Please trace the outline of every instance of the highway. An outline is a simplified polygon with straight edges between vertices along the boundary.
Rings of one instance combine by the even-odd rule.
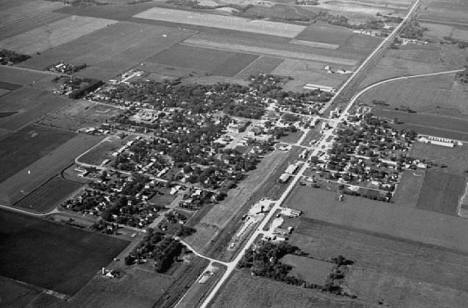
[[[260,235],[264,232],[262,230],[271,219],[277,210],[281,208],[282,205],[306,170],[310,165],[306,162],[292,180],[287,188],[262,221],[241,249],[235,258],[230,262],[226,264],[227,268],[225,272],[204,300],[200,306],[201,308],[205,308],[209,306],[221,288],[231,275],[246,252]],[[330,106],[331,106],[335,98],[340,95],[343,91],[361,72],[365,68],[366,64],[370,62],[374,56],[384,49],[386,43],[393,40],[405,23],[412,17],[420,3],[420,0],[416,0],[401,23],[397,26],[387,38],[381,42],[377,48],[368,56],[348,79],[340,88],[324,109],[325,110]],[[327,140],[335,131],[339,124],[345,120],[354,104],[359,96],[352,99],[334,124],[335,124],[333,128],[326,131],[322,137],[317,147],[312,151],[311,156],[316,156],[319,152],[319,151],[328,146]]]

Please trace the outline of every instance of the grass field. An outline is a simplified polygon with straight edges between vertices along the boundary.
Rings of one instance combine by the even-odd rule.
[[[279,139],[278,138],[279,142],[294,144],[301,138],[304,133],[303,131],[299,130],[295,131],[297,132],[289,132],[287,136],[284,136]]]
[[[399,123],[394,125],[395,127],[400,129],[405,128],[410,128],[421,134],[431,135],[459,140],[468,141],[468,119],[463,118],[458,115],[453,116],[430,113],[410,113],[402,111],[374,108],[373,112],[375,115],[387,118],[391,120],[398,119]],[[448,114],[447,110],[443,110],[442,112]],[[452,109],[451,112],[455,112]]]
[[[0,112],[16,112],[13,114],[6,117],[0,118],[0,127],[9,130],[16,130],[26,125],[38,120],[48,112],[52,112],[64,107],[70,100],[64,97],[54,95],[46,91],[29,87],[22,87],[5,95],[0,98]]]
[[[388,108],[393,108],[402,106],[406,106],[418,112],[452,115],[456,116],[462,114],[468,114],[468,107],[465,103],[468,99],[468,89],[464,86],[454,81],[454,74],[417,78],[406,80],[399,80],[382,85],[368,91],[360,98],[360,102],[370,103],[373,99],[383,100],[390,105]]]
[[[249,274],[242,271],[235,271],[213,302],[212,307],[221,308],[241,307],[248,308],[287,307],[312,307],[323,308],[334,307],[339,308],[350,307],[357,308],[364,307],[364,305],[347,298],[335,297],[310,289],[306,289],[267,279],[258,277],[253,277]]]
[[[252,75],[256,75],[260,73],[264,73],[269,74],[283,61],[283,59],[274,57],[262,56],[255,60],[236,75],[239,78],[246,79]]]
[[[39,124],[52,127],[56,127],[72,131],[75,131],[84,127],[97,127],[107,120],[121,113],[121,109],[107,105],[101,105],[83,100],[68,100],[64,107],[48,113],[38,121]]]
[[[0,47],[21,53],[31,55],[37,52],[42,52],[46,50],[74,40],[80,37],[110,25],[116,22],[111,20],[103,19],[98,19],[90,17],[71,16],[34,29],[0,41]]]
[[[329,259],[340,254],[355,262],[350,271],[346,276],[346,284],[353,292],[357,293],[359,299],[368,301],[369,304],[374,304],[381,299],[392,307],[425,307],[419,304],[427,299],[434,301],[432,307],[460,307],[460,299],[441,296],[443,294],[458,294],[464,299],[468,294],[468,283],[465,278],[468,271],[468,255],[428,245],[394,238],[325,223],[315,220],[301,217],[301,222],[290,238],[291,244],[298,246],[312,258]]]
[[[298,35],[296,37],[297,40],[301,40],[313,42],[327,43],[328,44],[335,45],[338,47],[344,44],[353,34],[352,30],[337,26],[330,25],[322,22],[312,24],[305,29]]]
[[[1,141],[0,160],[0,181],[3,181],[17,172],[40,158],[45,156],[74,136],[75,133],[33,125],[25,128],[9,136]]]
[[[295,85],[298,88],[295,90],[302,90],[302,88],[306,83],[310,83],[333,87],[336,88],[349,77],[349,75],[331,74],[327,73],[324,68],[327,64],[318,62],[290,59],[286,59],[271,72],[278,75],[290,76],[294,78],[294,80],[290,81],[286,84],[285,88],[289,88]],[[347,66],[340,66],[340,68],[349,69]]]
[[[339,202],[335,192],[334,192],[297,185],[286,201],[285,206],[302,210],[305,217],[312,218],[317,220],[385,235],[424,243],[461,251],[468,252],[468,240],[464,235],[468,230],[468,226],[464,220],[456,217],[399,205],[379,202],[364,198],[349,196],[345,196],[344,202]]]
[[[315,53],[311,50],[305,52],[286,49],[279,46],[275,49],[274,48],[251,45],[247,45],[236,43],[223,42],[206,39],[201,39],[193,37],[184,41],[184,43],[193,46],[211,48],[215,49],[226,50],[270,56],[275,57],[281,57],[285,58],[298,59],[342,65],[353,66],[357,64],[357,60],[351,59],[350,58],[319,54],[320,53]],[[293,47],[306,47],[302,46],[296,45]]]
[[[206,72],[214,75],[227,76],[234,76],[258,57],[254,55],[238,53],[205,48],[195,47],[184,45],[176,45],[168,49],[167,49],[156,55],[147,59],[150,62],[156,62],[165,65],[188,68],[198,71]]]
[[[43,144],[39,144],[36,149],[30,146],[37,143],[26,144],[20,149],[24,152],[18,153],[25,157],[23,164],[13,157],[9,156],[4,157],[12,160],[15,167],[16,173],[0,183],[0,202],[11,205],[30,193],[52,177],[58,174],[64,169],[72,163],[74,158],[101,140],[102,137],[79,134],[51,150],[44,156],[39,156],[38,153],[30,153],[31,148],[44,153],[46,149]],[[47,134],[44,143],[51,148],[52,145],[57,146],[53,141],[57,142],[60,135],[54,140],[48,139],[54,137],[50,134]],[[13,134],[0,141],[2,144],[6,140],[17,134]],[[7,170],[12,173],[13,168]]]
[[[95,233],[88,232],[58,224],[10,212],[0,211],[0,220],[1,236],[0,275],[29,283],[44,288],[54,290],[60,293],[71,295],[75,293],[94,276],[101,267],[106,265],[129,243],[125,241]]]
[[[467,162],[466,160],[468,156],[468,149],[464,146],[460,147],[448,148],[440,146],[422,143],[417,142],[413,145],[409,153],[412,157],[416,157],[424,159],[435,162],[441,165],[445,164],[447,167],[444,169],[449,173],[460,175],[464,175],[468,169]]]
[[[292,38],[299,34],[306,27],[297,25],[284,23],[265,21],[261,20],[253,21],[244,18],[229,16],[225,16],[187,11],[161,8],[153,8],[135,15],[136,18],[155,20],[199,26],[219,28],[230,30],[250,32]]]
[[[431,170],[426,173],[424,181],[417,204],[417,208],[457,216],[457,210],[459,201],[464,192],[466,184],[466,180],[464,176],[446,173],[439,171],[433,171]]]
[[[312,128],[302,142],[301,145],[306,146],[311,146],[312,144],[312,142],[314,142],[320,139],[321,136],[320,131],[318,128],[314,128],[313,130]]]
[[[18,202],[14,204],[15,207],[19,207],[41,213],[46,213],[50,211],[66,198],[81,187],[82,187],[82,184],[63,179],[59,176],[57,176],[48,181]]]
[[[322,286],[324,286],[335,264],[311,258],[293,255],[285,255],[280,261],[293,267],[289,274],[300,279],[302,279],[310,283],[316,284]]]
[[[79,38],[75,40],[44,52],[40,55],[32,58],[22,64],[24,66],[39,69],[43,69],[49,65],[55,63],[57,59],[61,59],[69,63],[86,63],[89,67],[79,72],[80,75],[93,77],[104,80],[109,79],[120,73],[133,67],[141,62],[145,59],[158,53],[177,43],[193,34],[192,31],[156,25],[141,24],[129,22],[119,22]]]

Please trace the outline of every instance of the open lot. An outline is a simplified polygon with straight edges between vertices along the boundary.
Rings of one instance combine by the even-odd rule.
[[[140,24],[129,22],[119,22],[74,40],[68,43],[46,51],[21,64],[24,66],[41,70],[60,59],[66,62],[76,64],[85,63],[89,66],[78,74],[88,76],[104,80],[109,79],[122,72],[129,69],[149,57],[152,56],[190,36],[193,31],[155,25]]]
[[[147,59],[150,62],[156,62],[165,65],[182,67],[209,73],[214,75],[227,76],[234,76],[258,57],[254,55],[238,53],[205,48],[195,47],[184,45],[176,45],[168,49],[167,49],[156,55]]]
[[[153,8],[135,15],[136,18],[155,20],[192,25],[197,26],[212,27],[231,30],[248,32],[293,38],[294,37],[304,30],[305,26],[283,23],[266,21],[260,20],[254,21],[247,19],[238,17],[217,15],[206,13],[201,13],[189,11],[177,10],[161,8]]]
[[[468,225],[464,219],[409,207],[375,201],[369,199],[351,196],[345,196],[343,203],[339,201],[336,192],[302,186],[297,186],[286,201],[285,206],[302,210],[305,217],[312,218],[317,220],[340,225],[350,228],[358,229],[398,238],[405,239],[461,251],[468,252],[468,240],[464,235],[468,230]]]
[[[31,55],[37,52],[42,52],[46,50],[74,40],[82,36],[115,23],[116,21],[105,19],[98,19],[90,17],[72,16],[38,27],[34,29],[5,39],[0,42],[0,47],[21,53]]]
[[[0,127],[9,130],[16,130],[26,125],[38,120],[47,113],[55,111],[62,108],[67,105],[70,100],[64,97],[54,95],[47,91],[29,87],[23,87],[16,90],[12,91],[5,95],[0,97],[0,112],[8,112],[12,115],[0,118]]]
[[[0,181],[3,181],[17,172],[40,158],[45,156],[74,136],[73,133],[61,130],[60,130],[33,125],[25,128],[9,136],[1,141],[0,159]]]
[[[42,213],[46,213],[50,211],[54,208],[61,202],[82,186],[82,184],[74,182],[64,179],[60,176],[56,176],[42,185],[17,203],[13,206]]]
[[[467,264],[468,258],[466,254],[419,243],[350,228],[324,223],[313,219],[301,218],[299,225],[291,237],[291,244],[298,246],[312,257],[322,259],[329,259],[340,254],[355,262],[351,267],[350,272],[345,275],[346,279],[345,285],[361,299],[372,305],[381,300],[392,307],[422,307],[420,303],[433,303],[428,306],[437,307],[464,307],[460,305],[468,294],[468,285],[464,278],[468,270]]]
[[[314,307],[321,308],[338,307],[336,308],[352,307],[357,308],[364,307],[364,305],[345,297],[333,297],[315,290],[302,288],[271,280],[259,277],[253,277],[248,273],[241,271],[235,271],[213,302],[212,306],[218,308],[244,307],[249,308],[284,307]]]
[[[18,160],[11,156],[6,156],[5,159],[11,159],[13,162],[8,171],[10,174],[14,171],[15,173],[0,183],[0,202],[11,205],[30,193],[52,177],[58,174],[73,162],[74,158],[101,140],[102,137],[94,136],[83,134],[75,135],[67,135],[67,139],[63,140],[63,135],[59,135],[53,140],[54,136],[50,134],[46,134],[43,143],[30,142],[19,148],[23,152],[16,154],[16,158],[24,156],[23,164]],[[11,139],[15,134],[2,140],[1,143],[8,139]],[[60,144],[53,143],[59,141],[59,137],[62,139]],[[36,144],[37,148],[29,147]],[[32,130],[35,126],[27,128]],[[1,167],[7,168],[3,163]],[[16,147],[15,142],[10,142]],[[17,143],[21,140],[15,140]],[[31,152],[34,150],[38,152]]]
[[[293,276],[306,281],[317,285],[324,286],[335,264],[329,262],[318,260],[312,258],[293,255],[285,255],[280,261],[293,267],[290,273]]]
[[[0,210],[1,247],[0,264],[0,275],[15,279],[47,289],[54,290],[60,293],[71,295],[75,293],[94,276],[101,267],[106,265],[129,243],[122,240],[73,228],[39,219]]]

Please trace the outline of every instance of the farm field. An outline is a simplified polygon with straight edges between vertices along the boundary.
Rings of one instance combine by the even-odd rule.
[[[466,50],[461,50],[457,47],[448,45],[442,45],[436,46],[430,45],[428,46],[406,46],[397,50],[389,49],[380,60],[369,72],[364,80],[360,84],[361,88],[381,80],[408,75],[423,74],[458,69],[463,68],[466,63],[465,59],[468,54]]]
[[[53,79],[57,75],[50,72],[44,71],[44,72],[28,70],[20,67],[12,66],[0,66],[0,81],[9,83],[13,84],[34,86],[37,83],[41,83],[49,81]]]
[[[1,141],[0,159],[0,181],[3,181],[26,166],[32,163],[40,158],[45,156],[74,136],[75,134],[70,132],[33,125],[25,128],[9,136]]]
[[[102,266],[106,266],[129,242],[95,233],[88,232],[39,219],[5,211],[0,211],[1,247],[2,253],[0,257],[0,275],[18,280],[41,287],[69,295],[76,293],[79,289],[91,279]]]
[[[246,79],[253,75],[256,75],[262,73],[270,74],[278,65],[280,65],[283,59],[274,57],[262,56],[259,57],[247,66],[236,75],[237,78]]]
[[[76,64],[85,63],[89,66],[78,74],[101,79],[105,81],[124,71],[129,69],[145,59],[162,51],[190,36],[193,32],[186,30],[155,25],[151,25],[128,22],[119,22],[74,40],[68,43],[46,51],[21,64],[23,66],[41,70],[51,64],[56,63],[57,59]]]
[[[7,112],[12,113],[8,116],[0,118],[0,127],[9,130],[16,130],[37,120],[42,116],[49,112],[52,112],[64,107],[69,101],[67,98],[54,95],[50,92],[29,87],[23,87],[10,92],[0,98],[0,112]]]
[[[82,184],[74,182],[64,179],[60,176],[56,176],[42,185],[24,198],[14,204],[14,206],[41,213],[47,213],[56,207],[62,201],[82,186]]]
[[[212,27],[230,30],[250,32],[285,37],[294,37],[304,30],[305,26],[284,23],[265,21],[260,21],[252,22],[248,19],[237,17],[216,15],[207,13],[202,13],[179,10],[160,8],[153,8],[137,14],[133,16],[137,18],[163,21],[168,22],[179,23],[197,26]]]
[[[438,1],[432,1],[425,5],[428,7],[420,14],[419,19],[424,21],[437,22],[443,24],[468,24],[468,18],[466,15],[466,11],[468,7],[465,1],[450,1],[440,0]]]
[[[439,115],[428,113],[410,113],[402,111],[374,108],[373,114],[390,119],[398,119],[399,123],[394,125],[397,128],[401,129],[406,128],[414,130],[418,133],[466,141],[468,141],[468,119],[464,119],[458,116],[451,116]]]
[[[3,1],[0,5],[0,40],[28,31],[35,28],[58,20],[67,16],[53,11],[64,7],[64,3],[57,1],[57,2],[37,0],[28,2],[24,1],[11,0],[9,1]]]
[[[249,54],[238,53],[205,48],[195,47],[184,45],[176,45],[168,49],[167,49],[156,55],[147,59],[146,61],[159,63],[164,65],[188,68],[198,71],[205,72],[215,75],[224,76],[234,76],[245,67],[255,60],[257,56]]]
[[[309,307],[326,308],[330,307],[345,308],[351,307],[356,308],[365,307],[364,305],[345,297],[341,298],[333,297],[315,290],[302,288],[271,280],[259,277],[253,277],[248,273],[241,271],[235,271],[213,302],[212,307],[219,308],[241,307],[250,308],[285,307]]]
[[[318,22],[309,26],[296,36],[295,39],[298,40],[312,42],[316,42],[330,44],[330,49],[334,49],[335,49],[346,43],[347,40],[354,34],[351,29],[348,29],[343,27],[330,25],[326,23],[322,22]],[[332,46],[337,46],[334,48]]]
[[[382,100],[389,104],[388,108],[392,108],[406,106],[419,113],[433,113],[435,114],[460,116],[460,114],[468,114],[468,107],[465,103],[468,98],[468,88],[465,86],[454,81],[454,74],[398,80],[390,82],[374,88],[368,91],[359,98],[359,102],[370,104],[374,100]],[[418,116],[418,114],[412,114],[409,116]]]
[[[0,183],[0,202],[8,204],[12,204],[24,197],[52,177],[58,174],[64,169],[72,163],[74,158],[92,146],[99,142],[102,137],[82,134],[67,136],[68,139],[63,141],[61,144],[51,143],[53,141],[57,142],[59,138],[64,138],[59,136],[54,140],[50,140],[54,137],[50,134],[46,134],[44,144],[38,144],[34,154],[29,151],[35,147],[28,147],[37,143],[30,143],[21,148],[23,152],[16,154],[18,158],[20,153],[25,159],[23,165],[16,159],[12,164],[15,168],[15,173]],[[4,158],[7,159],[12,159],[11,155]],[[13,167],[7,170],[13,173]],[[2,139],[1,144],[7,139]],[[52,145],[56,147],[51,149]]]
[[[282,45],[284,47],[278,46],[274,46],[273,48],[267,47],[263,47],[252,45],[238,44],[240,43],[221,42],[209,39],[201,39],[194,36],[191,38],[184,41],[185,44],[199,47],[203,47],[224,50],[229,50],[233,51],[263,55],[275,57],[280,57],[305,60],[335,64],[340,65],[353,66],[357,64],[357,60],[349,58],[334,56],[333,54],[329,55],[325,55],[317,53],[312,53],[312,51],[300,51],[297,49],[303,49],[297,47],[306,47],[296,45],[292,48]]]
[[[447,173],[439,171],[435,171],[429,170],[425,176],[424,181],[417,204],[417,208],[457,216],[457,210],[459,201],[465,190],[466,184],[466,179],[464,176]]]
[[[303,211],[305,217],[360,230],[366,231],[428,244],[461,251],[468,252],[468,241],[464,235],[468,230],[468,226],[465,220],[455,217],[395,204],[390,204],[359,197],[346,196],[343,202],[339,202],[335,192],[297,185],[286,201],[285,206],[295,208]]]
[[[111,20],[103,19],[98,19],[90,17],[71,16],[51,23],[0,41],[0,48],[10,49],[23,54],[31,55],[37,52],[42,52],[46,50],[74,40],[80,37],[110,25],[116,22]]]
[[[432,306],[464,307],[460,304],[462,299],[468,297],[468,285],[464,278],[468,270],[466,254],[437,247],[381,235],[329,224],[306,218],[301,218],[300,223],[290,240],[292,244],[297,246],[314,258],[327,259],[341,255],[355,262],[346,275],[345,285],[362,300],[374,305],[379,299],[393,307],[406,307],[416,305],[420,307],[422,303],[432,301]]]

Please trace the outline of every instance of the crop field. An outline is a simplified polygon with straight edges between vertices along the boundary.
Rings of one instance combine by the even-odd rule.
[[[408,113],[408,112],[374,108],[374,113],[375,115],[384,117],[390,119],[398,119],[399,123],[394,125],[395,127],[400,129],[405,128],[412,129],[421,134],[425,134],[468,141],[468,119],[466,120],[462,118],[456,117],[438,115],[427,113],[421,114]]]
[[[420,301],[426,298],[433,300],[437,308],[446,298],[440,293],[453,294],[460,294],[464,299],[468,294],[468,283],[464,278],[468,270],[467,254],[410,241],[398,239],[381,235],[329,224],[306,218],[300,218],[300,224],[290,238],[291,244],[298,246],[311,257],[326,260],[341,255],[356,262],[351,267],[351,271],[346,274],[346,286],[358,295],[359,299],[369,301],[372,305],[381,299],[393,307],[411,306],[411,299],[416,298]],[[450,307],[460,307],[458,298],[451,298],[448,302],[456,305]],[[410,292],[411,296],[401,296]]]
[[[177,43],[193,34],[190,30],[186,30],[155,25],[151,25],[126,22],[119,22],[79,38],[75,40],[44,52],[26,61],[23,65],[28,67],[42,70],[49,65],[54,63],[59,59],[76,64],[85,63],[89,66],[84,70],[80,72],[80,75],[90,76],[99,79],[106,80],[140,63],[145,59],[158,53]]]
[[[0,304],[3,307],[27,307],[28,303],[32,302],[35,299],[41,294],[41,291],[34,287],[29,285],[24,284],[8,278],[0,276],[0,286],[1,284],[0,293],[0,297],[2,300]]]
[[[405,170],[402,174],[396,191],[392,199],[395,204],[399,206],[416,207],[418,200],[420,196],[420,192],[424,182],[425,176],[425,171],[419,170],[415,171],[411,170]],[[415,157],[420,157],[419,155]]]
[[[416,208],[457,216],[457,210],[459,201],[464,192],[466,184],[466,180],[464,176],[447,173],[439,171],[427,171]]]
[[[45,72],[26,70],[22,68],[13,66],[0,66],[0,81],[9,83],[13,84],[24,85],[32,85],[40,81],[48,80],[52,80],[56,75],[49,72]]]
[[[37,52],[42,52],[46,50],[74,40],[80,37],[110,25],[116,22],[111,20],[103,19],[98,19],[90,17],[71,16],[34,29],[0,41],[0,48],[3,48],[16,51],[23,54],[27,54],[31,55]]]
[[[337,88],[342,82],[346,80],[349,75],[335,74],[327,73],[324,69],[326,64],[317,62],[298,60],[290,59],[286,59],[272,71],[273,74],[289,76],[293,77],[294,79],[286,84],[285,88],[291,88],[295,86],[297,90],[302,90],[302,88],[306,83],[310,83],[333,87]]]
[[[157,20],[175,23],[189,24],[195,26],[211,27],[237,31],[242,31],[263,34],[286,37],[290,38],[294,37],[304,30],[305,26],[283,23],[258,20],[254,22],[248,19],[238,17],[217,15],[211,14],[161,8],[153,8],[135,15],[133,17],[144,19]]]
[[[333,297],[315,290],[302,288],[271,280],[259,277],[253,277],[248,273],[236,270],[215,298],[212,306],[218,308],[244,307],[249,308],[284,307],[315,307],[319,308],[334,307],[340,308],[349,307],[360,308],[365,306],[358,303],[353,303],[351,299]]]
[[[123,278],[111,282],[109,279],[97,276],[92,279],[84,288],[77,293],[70,306],[75,307],[74,302],[79,303],[80,307],[150,307],[160,298],[173,282],[174,278],[168,275],[163,275],[146,270],[138,268],[127,269]]]
[[[10,92],[0,98],[0,112],[15,112],[8,116],[0,118],[0,127],[9,130],[16,130],[28,124],[38,120],[42,116],[49,112],[55,111],[63,107],[69,100],[66,98],[54,95],[46,91],[28,87],[23,87],[21,88]]]
[[[188,68],[199,71],[206,72],[214,75],[227,76],[234,76],[258,57],[254,55],[238,53],[205,48],[196,47],[184,45],[176,45],[148,59],[149,62],[156,62],[165,65]]]
[[[43,220],[10,212],[0,211],[1,246],[0,265],[0,275],[11,278],[68,295],[74,294],[95,275],[100,268],[107,265],[121,250],[127,246],[128,242],[96,233],[92,233]]]
[[[14,1],[3,1],[0,5],[0,40],[28,31],[32,29],[58,20],[66,16],[52,11],[59,9],[65,5],[61,2],[57,1],[58,2],[44,1],[40,0],[27,2],[28,3],[12,0]]]
[[[49,128],[46,130],[41,143],[31,139],[39,138],[39,135],[34,138],[30,139],[28,144],[21,144],[21,139],[12,140],[15,136],[19,138],[28,138],[27,132],[34,133],[37,127],[33,126],[20,131],[23,135],[16,133],[5,138],[1,141],[2,145],[6,140],[10,140],[8,150],[13,151],[10,147],[14,146],[19,147],[15,159],[10,155],[5,156],[4,161],[8,159],[13,160],[9,169],[2,162],[1,166],[6,169],[9,173],[16,172],[11,176],[0,183],[0,202],[8,204],[12,204],[19,200],[30,193],[52,177],[58,174],[64,169],[72,163],[74,158],[98,142],[102,137],[81,134],[77,135],[66,132],[66,135],[60,135],[63,131],[53,134],[49,133],[49,130],[56,131]],[[18,160],[18,157],[24,157],[24,161]]]
[[[220,203],[215,205],[201,220],[196,226],[197,232],[187,238],[187,242],[201,250],[207,249],[210,241],[218,235],[238,213],[251,198],[253,193],[266,182],[272,180],[270,177],[286,158],[288,154],[281,152],[273,152],[264,157],[256,169],[249,174],[246,179],[239,183],[237,188],[230,190],[226,199]]]
[[[330,49],[335,49],[344,44],[354,33],[349,29],[342,27],[330,25],[326,23],[322,22],[318,22],[309,26],[294,38],[300,40],[312,42],[316,42],[330,44]],[[331,46],[336,46],[335,48],[331,48]]]
[[[295,208],[303,211],[305,217],[343,226],[391,236],[443,247],[468,252],[468,240],[464,235],[468,230],[468,226],[464,220],[456,217],[410,207],[384,203],[360,197],[346,196],[343,202],[338,201],[337,193],[321,189],[318,189],[297,185],[287,200],[285,206]]]
[[[291,275],[304,280],[310,283],[316,284],[321,286],[325,285],[327,279],[333,268],[335,264],[311,258],[293,255],[285,255],[280,261],[293,267],[290,273]]]
[[[42,157],[45,156],[74,136],[76,134],[60,130],[33,125],[25,128],[9,136],[1,141],[0,160],[0,181],[3,181],[20,170]]]
[[[246,79],[252,75],[256,75],[262,73],[270,74],[284,59],[274,57],[262,56],[255,60],[236,75],[237,78]]]
[[[468,24],[468,18],[466,15],[467,4],[463,1],[433,1],[428,3],[426,8],[418,15],[419,19],[425,21],[445,23],[449,24],[453,23],[458,24]]]
[[[307,51],[303,52],[301,51],[287,50],[292,48],[279,49],[282,47],[275,49],[267,47],[263,47],[233,43],[223,42],[211,40],[194,38],[191,38],[184,41],[184,43],[193,46],[210,48],[224,50],[228,50],[269,56],[298,59],[342,65],[353,66],[357,64],[357,60],[343,57],[331,56],[324,55],[317,53],[311,53],[311,51]],[[292,47],[306,47],[302,46],[296,45]]]
[[[62,201],[82,186],[82,184],[74,182],[64,179],[60,176],[56,176],[42,185],[24,198],[14,204],[15,207],[19,207],[41,213],[46,213],[50,211],[54,208]]]

